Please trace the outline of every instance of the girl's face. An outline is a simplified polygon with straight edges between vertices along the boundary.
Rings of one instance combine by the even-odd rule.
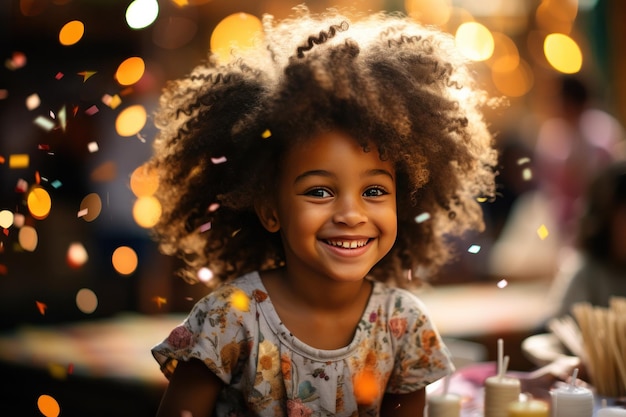
[[[332,131],[320,134],[287,152],[277,187],[277,198],[270,214],[271,220],[263,222],[269,230],[280,231],[285,252],[287,273],[291,276],[322,278],[345,282],[362,280],[370,270],[393,246],[397,233],[396,192],[395,170],[390,162],[381,160],[377,151],[373,148],[367,153],[351,136],[339,131]]]

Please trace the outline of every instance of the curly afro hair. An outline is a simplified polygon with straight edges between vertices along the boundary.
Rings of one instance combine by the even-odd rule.
[[[222,64],[213,55],[184,78],[170,81],[164,89],[155,118],[158,133],[154,143],[154,155],[146,165],[158,173],[160,183],[156,196],[162,204],[162,216],[153,230],[163,252],[185,260],[181,275],[190,282],[198,282],[197,271],[202,267],[212,268],[216,284],[247,272],[278,267],[284,262],[280,235],[264,230],[253,206],[275,188],[282,154],[291,146],[327,129],[341,129],[360,141],[365,150],[375,145],[382,158],[392,161],[397,173],[398,236],[393,249],[371,271],[372,279],[406,284],[430,277],[453,255],[448,237],[484,227],[481,207],[476,198],[493,196],[496,158],[492,137],[481,110],[492,102],[476,84],[469,64],[456,49],[451,35],[422,26],[403,15],[383,12],[350,19],[334,9],[316,16],[302,6],[288,19],[278,22],[270,15],[263,16],[263,33],[255,50],[243,52]]]

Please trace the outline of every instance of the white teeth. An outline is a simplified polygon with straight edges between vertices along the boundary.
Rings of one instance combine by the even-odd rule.
[[[327,243],[333,246],[339,247],[347,249],[353,249],[364,246],[367,244],[367,240],[359,241],[332,241],[328,240]]]

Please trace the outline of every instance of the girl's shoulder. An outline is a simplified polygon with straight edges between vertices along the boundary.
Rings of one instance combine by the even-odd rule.
[[[405,316],[424,317],[428,316],[427,309],[425,305],[417,295],[417,294],[407,289],[387,285],[374,280],[372,293],[369,305],[369,309],[384,309],[389,316],[396,316],[401,315]]]

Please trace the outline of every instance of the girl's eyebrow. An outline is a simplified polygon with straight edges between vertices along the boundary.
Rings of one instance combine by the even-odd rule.
[[[334,178],[337,176],[330,171],[324,170],[310,170],[302,173],[297,176],[294,180],[294,184],[296,184],[304,179],[308,177],[314,176],[318,176],[330,178]],[[385,169],[370,169],[363,173],[362,177],[370,177],[383,175],[388,176],[391,180],[395,180],[393,174],[389,171]]]

